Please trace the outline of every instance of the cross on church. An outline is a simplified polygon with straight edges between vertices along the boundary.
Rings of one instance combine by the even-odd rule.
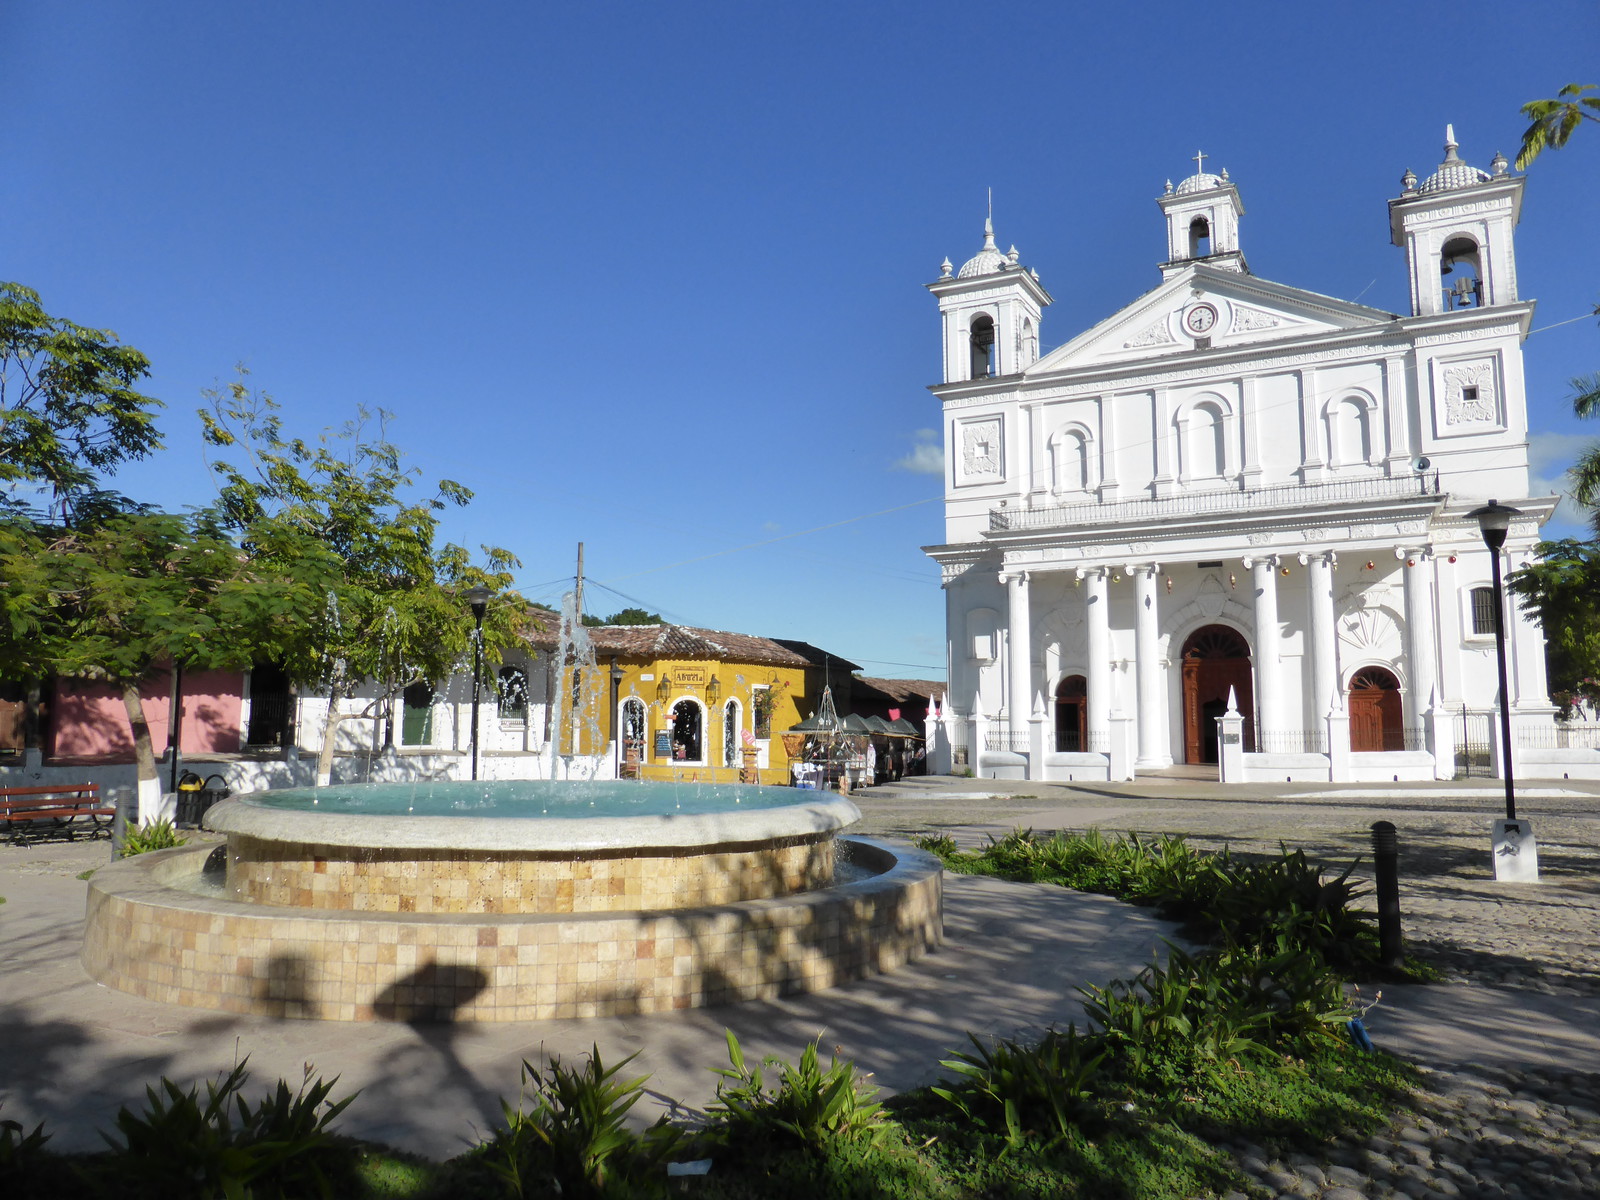
[[[1203,160],[1206,156],[1201,152],[1197,152],[1195,159],[1197,166],[1197,174],[1203,174]]]

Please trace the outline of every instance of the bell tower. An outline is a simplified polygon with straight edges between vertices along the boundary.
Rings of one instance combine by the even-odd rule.
[[[1003,255],[996,246],[991,218],[985,220],[983,247],[956,272],[947,257],[941,265],[940,278],[927,286],[939,301],[943,338],[943,383],[973,381],[1021,373],[1039,358],[1041,310],[1053,300],[1040,283],[1036,272],[1021,266],[1015,246]]]
[[[1513,231],[1518,222],[1525,178],[1509,174],[1507,160],[1497,152],[1488,173],[1461,160],[1452,127],[1447,125],[1444,162],[1421,184],[1409,169],[1402,178],[1402,195],[1389,201],[1392,242],[1406,250],[1411,289],[1412,315],[1421,316],[1518,302]]]
[[[1240,248],[1239,220],[1245,212],[1237,189],[1224,169],[1219,176],[1203,171],[1204,153],[1196,153],[1197,171],[1174,188],[1169,179],[1163,196],[1157,199],[1167,222],[1168,258],[1161,268],[1165,280],[1197,261],[1209,266],[1248,274],[1248,268]]]

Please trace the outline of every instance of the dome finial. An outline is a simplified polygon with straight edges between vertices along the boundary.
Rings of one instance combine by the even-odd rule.
[[[1454,134],[1453,123],[1447,125],[1445,148],[1446,162],[1454,162],[1459,161],[1458,151],[1459,147]]]

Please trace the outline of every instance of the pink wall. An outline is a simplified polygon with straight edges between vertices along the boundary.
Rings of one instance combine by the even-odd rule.
[[[58,679],[51,707],[49,757],[107,761],[132,761],[133,752],[132,736],[120,690],[96,681]],[[243,679],[242,672],[197,671],[184,673],[181,749],[184,754],[229,753],[240,749]],[[171,688],[171,674],[160,670],[141,686],[141,695],[155,753],[160,756],[168,746]]]

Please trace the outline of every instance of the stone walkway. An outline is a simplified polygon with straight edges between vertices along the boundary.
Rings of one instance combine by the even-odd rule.
[[[1280,842],[1338,863],[1369,854],[1371,822],[1388,818],[1398,827],[1407,947],[1444,968],[1451,984],[1389,989],[1367,1021],[1376,1042],[1425,1065],[1420,1120],[1408,1116],[1376,1137],[1334,1145],[1315,1159],[1277,1160],[1260,1145],[1241,1143],[1231,1150],[1265,1195],[1333,1200],[1387,1196],[1594,1197],[1600,1193],[1600,786],[1542,783],[1519,791],[1519,815],[1535,822],[1544,880],[1538,885],[1496,885],[1489,866],[1488,822],[1504,810],[1494,783],[1329,790],[1305,785],[1222,787],[1192,780],[1070,786],[928,778],[859,793],[863,834],[904,838],[938,830],[973,845],[1015,827],[1179,833],[1201,845],[1275,854]],[[363,1093],[341,1123],[349,1132],[445,1157],[497,1117],[497,1096],[514,1094],[520,1058],[582,1052],[595,1042],[609,1060],[637,1049],[663,1097],[704,1104],[725,1024],[734,1027],[750,1052],[793,1055],[819,1030],[894,1090],[925,1083],[941,1052],[959,1045],[963,1029],[1010,1034],[1070,1017],[1072,986],[1133,973],[1167,929],[1142,910],[1057,889],[951,878],[947,949],[904,971],[813,997],[650,1019],[547,1023],[509,1028],[373,1026],[243,1020],[149,1004],[91,984],[75,962],[82,893],[72,876],[105,860],[106,844],[0,846],[0,961],[0,1010],[13,1036],[0,1040],[0,1095],[7,1117],[48,1119],[62,1149],[96,1145],[92,1133],[157,1075],[199,1080],[248,1050],[258,1080],[297,1076],[305,1058]]]

